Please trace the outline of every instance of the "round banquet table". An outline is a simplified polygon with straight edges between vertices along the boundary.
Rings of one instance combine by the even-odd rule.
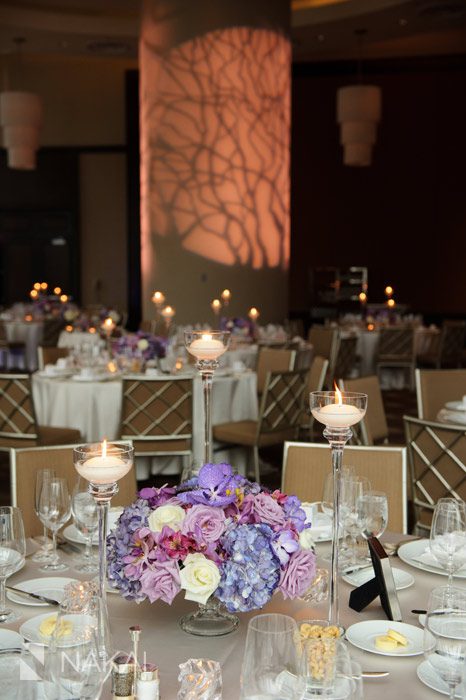
[[[182,631],[177,623],[180,616],[194,609],[196,604],[184,601],[182,593],[178,594],[171,607],[159,601],[151,605],[147,601],[139,605],[126,601],[117,594],[108,594],[108,603],[112,634],[115,649],[128,652],[132,649],[128,627],[139,624],[142,628],[140,654],[146,653],[147,662],[156,664],[160,670],[160,695],[165,700],[175,700],[178,688],[178,665],[190,658],[209,658],[221,662],[223,679],[223,700],[238,700],[240,691],[239,681],[248,621],[256,613],[240,614],[240,624],[237,631],[224,637],[205,638],[192,636]],[[424,659],[423,655],[399,658],[365,652],[347,643],[352,658],[360,663],[363,671],[389,671],[388,677],[364,680],[364,700],[378,700],[382,697],[400,698],[412,700],[440,700],[442,695],[424,685],[417,677],[416,668]],[[396,557],[391,557],[392,566],[410,572],[415,578],[415,585],[397,592],[404,622],[419,626],[417,615],[411,614],[411,608],[425,608],[430,590],[436,586],[446,584],[446,577],[412,568]],[[284,600],[278,592],[262,612],[279,612],[293,616],[298,620],[308,617],[320,619],[327,617],[327,604],[323,603],[310,609],[304,602]],[[358,621],[385,618],[379,602],[374,600],[361,614],[349,609],[347,603],[352,586],[340,580],[339,594],[341,623],[347,628]],[[16,604],[9,601],[9,605],[22,614],[22,619],[5,628],[18,630],[25,619],[54,610],[49,607],[40,608]],[[41,576],[37,566],[27,559],[26,566],[7,581],[15,587],[22,581]],[[72,567],[76,555],[69,556],[63,553],[59,554],[70,564],[70,569],[64,572],[63,576],[82,578]],[[319,558],[330,550],[327,543],[317,543],[318,564],[326,566]],[[383,539],[391,542],[404,541],[408,537],[386,533]],[[106,700],[112,697],[107,683],[101,697]]]

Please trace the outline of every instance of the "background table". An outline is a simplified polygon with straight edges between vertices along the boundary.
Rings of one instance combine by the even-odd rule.
[[[188,635],[181,630],[177,623],[180,616],[194,609],[195,604],[184,601],[182,592],[171,606],[158,602],[152,605],[147,602],[138,605],[124,600],[115,593],[108,596],[109,612],[115,649],[131,651],[129,627],[138,624],[142,627],[140,654],[147,653],[147,662],[155,663],[160,668],[161,698],[165,700],[175,700],[178,688],[178,664],[190,658],[211,658],[222,663],[223,685],[223,700],[238,700],[240,689],[240,674],[248,620],[256,613],[240,614],[240,624],[237,631],[224,637],[205,638]],[[441,700],[442,696],[419,681],[416,675],[416,668],[424,659],[423,655],[401,658],[373,654],[360,650],[348,643],[348,647],[352,658],[361,664],[363,670],[387,670],[391,674],[387,677],[364,681],[364,700],[379,700],[383,697],[417,700]],[[398,592],[404,622],[418,626],[418,617],[410,612],[412,608],[422,608],[426,606],[429,593],[433,587],[446,584],[446,577],[421,571],[401,562],[397,557],[391,557],[392,566],[409,571],[415,578],[415,585]],[[319,619],[327,615],[327,604],[322,604],[311,609],[299,601],[285,601],[278,592],[262,612],[280,612],[301,619],[308,617]],[[363,612],[358,614],[347,607],[351,586],[341,581],[339,590],[341,622],[347,627],[359,621],[384,618],[379,602],[375,601]],[[52,612],[52,608],[36,608],[10,603],[12,607],[21,612],[22,619],[6,628],[17,630],[25,619],[48,611]],[[27,560],[26,567],[8,580],[11,585],[39,576],[38,567]],[[318,558],[329,551],[329,544],[317,544]],[[84,578],[71,568],[61,575]],[[386,534],[385,540],[394,542],[405,537]],[[106,687],[102,696],[104,700],[110,700],[110,689]],[[72,564],[73,559],[61,554]]]

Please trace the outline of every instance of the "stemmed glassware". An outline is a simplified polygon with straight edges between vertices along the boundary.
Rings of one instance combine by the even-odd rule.
[[[360,525],[357,506],[358,500],[364,496],[370,489],[370,483],[367,478],[354,475],[348,477],[344,477],[341,481],[341,525],[348,534],[350,539],[350,554],[349,563],[352,567],[357,564],[357,538],[360,533]]]
[[[60,558],[57,552],[57,532],[69,519],[71,515],[71,501],[66,480],[62,478],[53,477],[43,482],[39,500],[39,516],[43,524],[52,531],[52,548],[50,560],[39,569],[44,572],[53,572],[66,570],[68,567]]]
[[[88,490],[88,483],[79,477],[73,491],[71,506],[75,525],[78,530],[85,539],[85,548],[82,563],[76,566],[76,570],[86,573],[94,573],[98,571],[98,560],[92,556],[92,542],[94,533],[98,530],[98,517],[97,506],[95,500]]]
[[[229,331],[217,331],[205,330],[203,331],[185,331],[185,344],[188,351],[192,356],[196,358],[196,367],[199,371],[202,379],[204,400],[204,464],[212,463],[211,430],[211,393],[213,377],[215,371],[219,365],[218,358],[227,350],[230,337]]]
[[[311,392],[310,397],[310,407],[313,418],[326,426],[322,434],[330,443],[332,458],[334,515],[332,533],[331,573],[329,592],[329,619],[332,624],[339,625],[338,590],[340,510],[340,479],[344,446],[352,435],[351,426],[359,422],[365,415],[367,404],[367,395],[359,392],[340,392],[336,386],[335,391]]]
[[[424,654],[431,666],[443,681],[447,684],[450,700],[455,697],[456,689],[463,681],[465,671],[466,645],[466,590],[446,586],[433,589],[429,597],[424,632]]]
[[[6,579],[24,566],[26,547],[23,522],[20,509],[16,507],[5,506],[0,508],[0,623],[4,623],[8,624],[18,619],[21,616],[12,610],[6,608],[5,587]]]
[[[378,491],[369,491],[357,498],[357,517],[361,535],[366,540],[372,537],[380,537],[384,532],[387,526],[388,520],[388,500],[386,494]]]
[[[441,498],[436,504],[431,525],[430,538],[430,550],[440,564],[448,573],[448,586],[452,587],[454,574],[466,564],[466,504],[462,501],[451,498]]]
[[[48,480],[56,476],[55,470],[51,469],[39,469],[36,473],[35,489],[34,494],[34,507],[36,515],[40,520],[39,509],[39,504],[40,496],[43,484]],[[47,535],[47,527],[43,522],[43,535],[41,548],[31,557],[32,561],[39,563],[44,563],[50,561],[51,553],[51,543]]]

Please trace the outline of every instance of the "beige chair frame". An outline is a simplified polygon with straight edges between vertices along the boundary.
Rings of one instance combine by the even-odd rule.
[[[388,530],[406,533],[408,525],[407,508],[407,459],[405,447],[365,446],[346,446],[343,459],[347,465],[354,466],[358,475],[369,478],[373,489],[387,493],[389,504]],[[330,450],[327,444],[290,442],[286,441],[284,447],[281,492],[297,495],[303,501],[321,501],[325,479],[332,469]]]
[[[78,446],[72,443],[71,445],[49,446],[40,446],[27,448],[11,449],[2,448],[2,451],[9,452],[10,462],[10,489],[11,505],[20,507],[22,513],[26,536],[42,535],[43,527],[35,513],[34,506],[35,475],[38,470],[47,468],[54,469],[58,477],[64,477],[67,481],[69,490],[71,495],[78,476],[73,461],[73,449]],[[112,506],[127,506],[135,499],[137,490],[136,475],[134,467],[125,477],[118,482],[119,491],[112,499]],[[116,444],[121,444],[121,441],[111,441]]]
[[[261,347],[259,350],[256,367],[257,379],[257,391],[260,396],[265,389],[267,378],[269,372],[279,372],[290,371],[295,368],[296,356],[296,350],[282,348],[280,349],[275,349],[268,347]]]
[[[410,474],[411,497],[414,510],[414,531],[418,534],[429,532],[432,513],[439,498],[448,497],[466,500],[466,427],[438,423],[407,416],[403,416],[408,454]]]
[[[37,350],[38,360],[38,366],[39,370],[44,370],[46,364],[55,364],[59,358],[64,358],[69,356],[70,348],[66,347],[48,346],[38,346]]]
[[[444,406],[447,401],[460,400],[466,393],[466,369],[416,369],[415,373],[415,377],[418,417],[424,420],[435,421],[440,410]]]
[[[415,350],[415,333],[413,328],[382,328],[380,332],[380,337],[376,360],[376,370],[378,375],[381,368],[401,368],[408,369],[409,375],[409,387],[414,391],[414,374],[416,361]]]
[[[369,446],[377,442],[387,443],[389,433],[380,385],[379,379],[377,375],[371,375],[369,376],[344,380],[340,383],[343,390],[359,392],[367,394],[368,398],[368,402],[366,414],[359,424],[353,427],[353,431],[360,440],[363,445]]]

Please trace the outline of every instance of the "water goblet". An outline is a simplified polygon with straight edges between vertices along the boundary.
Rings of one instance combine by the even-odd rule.
[[[97,505],[93,496],[88,492],[88,483],[79,478],[73,491],[71,505],[75,526],[85,539],[85,549],[82,560],[82,563],[76,566],[76,570],[86,573],[93,573],[98,571],[98,560],[92,556],[92,541],[98,527],[98,518]]]
[[[450,699],[455,697],[456,689],[464,680],[466,651],[466,590],[448,586],[432,589],[428,602],[424,633],[424,654],[433,669],[447,685]]]
[[[69,568],[60,558],[57,552],[57,532],[69,519],[71,515],[71,501],[66,480],[62,478],[54,477],[45,482],[42,487],[39,502],[39,516],[44,525],[52,531],[52,549],[50,561],[39,569],[44,572],[53,572],[65,570]]]
[[[55,470],[51,469],[39,469],[36,473],[34,496],[34,507],[36,515],[40,520],[39,511],[39,503],[42,487],[44,482],[56,476]],[[41,548],[30,558],[37,563],[44,563],[50,561],[51,553],[51,543],[47,535],[47,528],[45,524],[43,524],[43,535]]]
[[[301,700],[305,691],[306,681],[303,670],[301,647],[296,620],[286,615],[274,613],[257,615],[249,621],[241,674],[241,700],[256,700],[263,697],[269,700]]]
[[[367,478],[355,475],[347,477],[343,477],[341,481],[341,500],[340,521],[342,526],[348,534],[350,538],[350,565],[353,566],[357,564],[357,538],[360,533],[360,527],[357,504],[359,499],[363,497],[371,488],[369,480]]]
[[[24,566],[26,546],[23,522],[20,509],[16,507],[5,506],[0,508],[0,623],[4,623],[8,624],[18,619],[21,616],[12,610],[6,608],[5,587],[6,579]]]
[[[436,504],[431,525],[430,538],[430,550],[440,564],[448,573],[448,585],[452,587],[454,574],[466,564],[466,506],[464,502],[453,498],[441,498]]]
[[[368,491],[367,493],[359,497],[357,501],[357,519],[362,537],[366,540],[372,537],[380,537],[385,531],[388,521],[388,500],[386,494],[378,491]]]

